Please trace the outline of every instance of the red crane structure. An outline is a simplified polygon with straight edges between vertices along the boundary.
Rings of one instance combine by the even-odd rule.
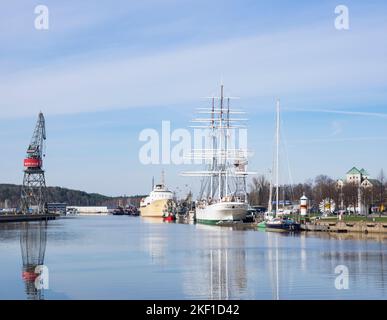
[[[44,145],[46,138],[45,118],[42,112],[40,112],[36,126],[29,146],[27,150],[26,158],[24,160],[24,176],[21,197],[21,212],[24,214],[47,214],[46,195],[46,189],[45,174],[43,169]]]

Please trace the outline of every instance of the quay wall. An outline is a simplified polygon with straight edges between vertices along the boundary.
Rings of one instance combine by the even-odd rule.
[[[341,221],[335,222],[319,221],[315,223],[302,224],[302,229],[306,231],[314,231],[337,232],[350,232],[371,233],[387,233],[387,223],[385,222],[360,221],[358,222],[347,222]]]
[[[53,220],[59,217],[59,215],[57,214],[36,215],[32,215],[14,214],[6,214],[4,215],[0,215],[0,223],[13,222],[35,221],[49,220]]]

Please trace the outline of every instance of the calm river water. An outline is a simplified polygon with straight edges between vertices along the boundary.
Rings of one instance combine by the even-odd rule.
[[[51,221],[46,225],[42,223],[16,223],[0,225],[0,299],[387,299],[387,236],[308,234],[293,235],[251,230],[239,231],[226,227],[183,224],[169,224],[156,220],[146,220],[139,217],[117,216],[67,218]],[[35,289],[33,271],[37,264],[46,266],[43,284],[47,289]]]

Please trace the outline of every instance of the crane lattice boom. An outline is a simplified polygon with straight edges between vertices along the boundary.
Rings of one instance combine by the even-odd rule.
[[[26,157],[24,160],[24,175],[21,199],[21,211],[25,214],[30,213],[43,214],[47,212],[46,199],[46,187],[44,170],[43,169],[44,145],[46,138],[45,119],[43,113],[39,113],[38,119],[30,144],[27,149]]]

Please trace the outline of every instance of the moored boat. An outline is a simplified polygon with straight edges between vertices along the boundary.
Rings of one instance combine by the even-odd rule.
[[[258,228],[262,229],[266,228],[266,221],[262,221],[258,223],[257,226]]]
[[[168,214],[163,217],[164,221],[169,222],[175,221],[176,219],[175,215],[174,215],[170,213],[171,214]]]
[[[257,224],[257,228],[262,229],[269,229],[283,231],[298,231],[301,229],[301,225],[293,220],[285,217],[278,217],[281,211],[279,207],[279,157],[280,129],[280,103],[278,99],[276,107],[276,151],[273,166],[272,175],[270,183],[269,201],[268,206],[268,210],[265,214],[265,220]],[[273,186],[274,170],[276,179],[275,188],[275,194],[276,198],[275,205],[275,210],[273,210],[272,202],[273,194]]]
[[[174,207],[174,197],[172,192],[168,190],[164,182],[164,171],[162,174],[162,181],[160,184],[156,184],[151,192],[148,197],[141,200],[140,205],[140,215],[143,217],[157,217],[162,218],[170,212],[170,208]]]
[[[196,218],[197,222],[204,223],[216,223],[220,221],[240,221],[244,219],[246,215],[248,208],[248,204],[243,202],[235,201],[225,201],[211,204],[203,203],[198,204],[196,211]]]
[[[267,221],[264,226],[268,229],[273,229],[281,231],[301,231],[301,224],[296,222],[292,219],[287,218],[283,217],[285,218],[274,218],[273,220]]]

